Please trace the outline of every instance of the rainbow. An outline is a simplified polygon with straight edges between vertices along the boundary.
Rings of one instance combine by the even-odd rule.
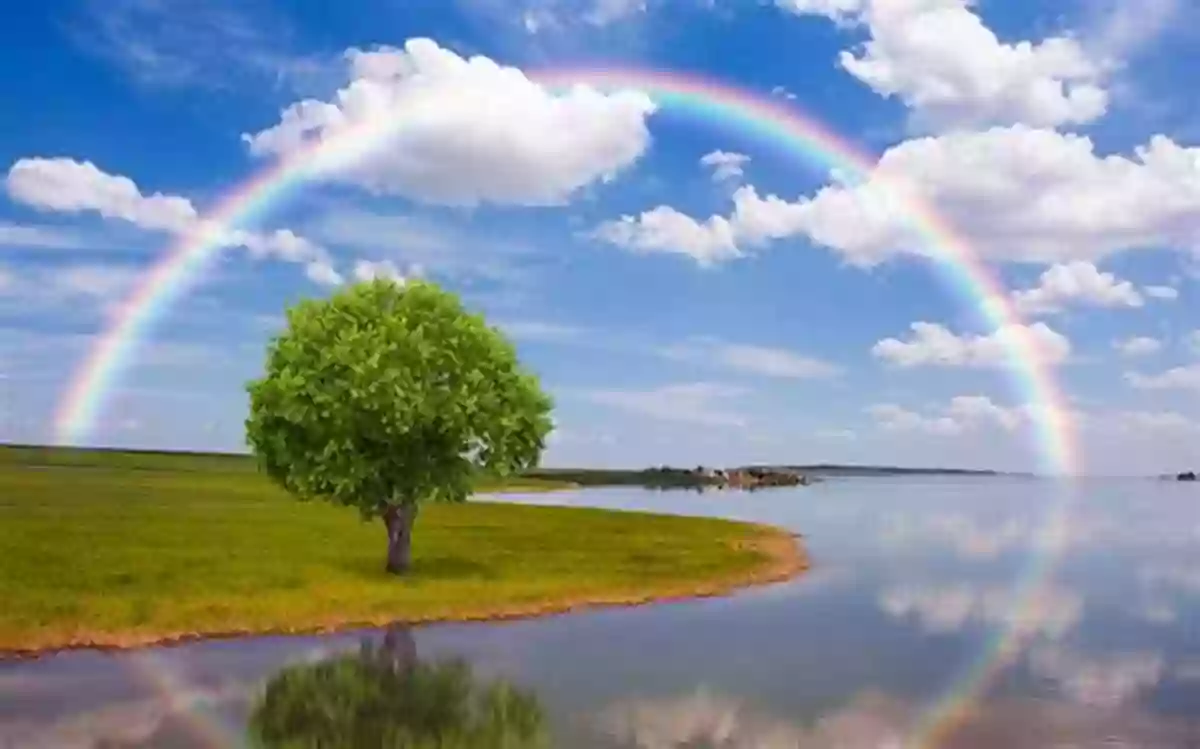
[[[312,178],[318,165],[347,151],[363,151],[394,133],[397,122],[383,118],[354,127],[279,161],[229,192],[208,214],[204,229],[183,237],[144,276],[111,317],[111,322],[74,373],[55,413],[54,432],[59,443],[76,444],[89,438],[112,389],[157,321],[221,253],[220,231],[255,221]],[[633,69],[575,70],[557,69],[529,74],[532,79],[553,90],[584,84],[606,90],[628,89],[645,91],[662,109],[678,112],[711,127],[726,130],[803,164],[856,176],[871,172],[876,159],[799,110],[794,103],[693,75]],[[1068,409],[1051,370],[1031,335],[1020,333],[1006,337],[1008,371],[1018,398],[1031,407],[1034,415],[1032,430],[1042,472],[1054,475],[1070,475],[1082,471]],[[977,308],[988,324],[997,329],[1022,323],[1002,286],[951,225],[896,184],[891,197],[906,209],[912,230],[926,241],[943,277],[966,305]],[[936,746],[967,718],[977,697],[1018,650],[1025,634],[1018,614],[951,685],[910,737],[909,747]],[[1050,552],[1033,554],[1015,589],[1015,608],[1021,613],[1034,604],[1052,563]],[[1052,536],[1061,525],[1063,508],[1051,508],[1057,520],[1048,516],[1045,531]],[[1049,542],[1038,548],[1053,549]]]

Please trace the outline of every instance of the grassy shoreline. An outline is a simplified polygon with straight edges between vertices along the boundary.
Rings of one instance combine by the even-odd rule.
[[[397,579],[383,574],[383,528],[360,521],[354,511],[291,500],[255,473],[213,467],[131,470],[127,467],[30,466],[0,464],[0,602],[0,658],[34,655],[68,648],[120,648],[214,637],[342,630],[403,621],[412,623],[525,617],[607,605],[624,605],[725,594],[744,586],[787,579],[808,565],[793,536],[778,528],[730,521],[587,509],[488,503],[427,507],[418,519],[414,541],[415,565],[411,578]],[[512,484],[481,484],[480,492],[551,490],[569,484],[521,479]]]

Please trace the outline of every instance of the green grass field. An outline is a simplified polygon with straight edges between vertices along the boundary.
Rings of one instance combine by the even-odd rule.
[[[414,539],[414,568],[410,576],[396,579],[383,573],[384,535],[381,523],[362,523],[354,510],[292,500],[257,474],[247,459],[227,456],[0,448],[0,651],[25,651],[83,645],[120,646],[205,635],[277,631],[308,631],[366,624],[525,615],[596,603],[632,603],[658,598],[719,593],[746,583],[786,577],[804,564],[789,534],[765,527],[717,520],[569,508],[547,508],[488,503],[426,507],[418,519]],[[482,483],[483,491],[550,489],[554,482],[521,479],[518,487]]]

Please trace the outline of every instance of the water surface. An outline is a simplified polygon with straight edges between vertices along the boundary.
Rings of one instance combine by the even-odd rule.
[[[535,495],[521,501],[705,514],[775,523],[803,534],[814,569],[794,581],[716,599],[588,612],[528,621],[391,629],[387,653],[433,666],[461,659],[481,685],[500,679],[537,702],[554,746],[587,749],[706,747],[729,749],[819,747],[1200,746],[1200,488],[1152,480],[1085,481],[1072,484],[1028,479],[876,478],[833,480],[812,487],[745,493],[659,493],[627,488]],[[30,661],[0,663],[0,747],[215,747],[242,743],[255,701],[284,668],[358,654],[365,642],[379,649],[386,633],[365,630],[330,636],[244,638],[119,653],[69,652]],[[1046,537],[1045,519],[1064,506],[1070,511],[1058,533]]]

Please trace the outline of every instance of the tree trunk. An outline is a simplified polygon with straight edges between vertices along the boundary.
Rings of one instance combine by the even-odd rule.
[[[387,530],[388,541],[386,571],[392,574],[403,574],[411,567],[411,539],[413,526],[417,515],[417,505],[413,503],[407,503],[397,506],[389,506],[382,517]]]
[[[397,670],[405,671],[415,666],[418,661],[418,654],[415,640],[411,628],[404,624],[397,623],[390,625],[386,629],[382,647],[382,651]]]

